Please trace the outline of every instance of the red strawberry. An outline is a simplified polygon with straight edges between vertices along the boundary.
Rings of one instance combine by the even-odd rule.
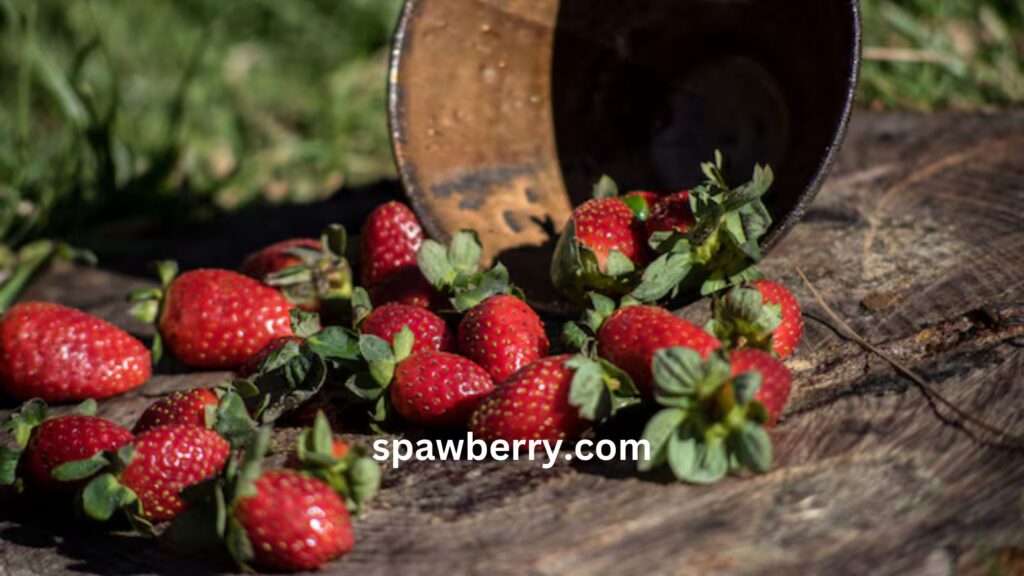
[[[803,333],[803,320],[799,306],[795,298],[783,285],[767,280],[757,280],[745,285],[736,287],[724,295],[715,298],[712,302],[712,320],[704,327],[711,333],[718,337],[728,349],[741,348],[754,348],[774,352],[782,359],[794,351]]]
[[[272,470],[263,473],[254,483],[255,494],[238,499],[234,509],[234,515],[252,545],[253,561],[261,569],[291,572],[313,570],[343,555],[352,549],[354,542],[349,514],[345,504],[335,491],[326,483],[296,471]]]
[[[157,427],[172,424],[206,427],[206,406],[218,406],[219,398],[212,390],[203,388],[196,388],[191,390],[177,391],[159,400],[147,408],[139,418],[133,430],[134,434],[138,435]]]
[[[754,288],[760,292],[765,303],[780,306],[782,321],[772,332],[772,348],[780,358],[785,358],[795,350],[803,334],[804,328],[804,322],[798,302],[791,292],[785,286],[769,280],[759,280],[749,283]]]
[[[484,369],[464,357],[449,353],[428,350],[413,354],[397,364],[389,392],[392,405],[397,412],[408,421],[425,426],[444,427],[464,424],[481,400],[494,390],[493,382]]]
[[[646,224],[646,237],[649,238],[654,232],[667,231],[685,233],[695,224],[695,219],[689,203],[690,191],[684,190],[661,198],[651,209]]]
[[[258,373],[264,361],[272,354],[290,342],[301,344],[304,340],[296,336],[282,336],[271,341],[260,349],[241,365],[236,371],[237,375],[243,378],[247,378]]]
[[[732,374],[735,376],[743,373],[756,371],[761,373],[761,385],[754,397],[757,401],[761,402],[768,414],[768,420],[765,427],[773,427],[784,409],[790,395],[792,383],[792,378],[790,372],[782,362],[767,352],[755,349],[741,349],[731,353],[729,358],[732,365]]]
[[[178,493],[185,488],[217,474],[227,461],[230,449],[228,443],[215,432],[195,426],[169,425],[152,429],[136,437],[132,443],[136,453],[120,476],[120,483],[136,493],[142,505],[142,516],[151,521],[170,520],[184,509],[185,505]]]
[[[414,336],[413,353],[427,350],[444,351],[451,351],[453,338],[450,330],[443,319],[426,309],[404,304],[387,304],[371,311],[359,326],[360,333],[376,335],[390,344],[394,344],[394,338],[404,327],[408,327]]]
[[[418,268],[407,267],[393,273],[369,288],[372,301],[378,305],[393,303],[410,305],[435,310],[440,310],[450,306],[440,292],[430,285]]]
[[[498,295],[490,297],[468,311],[460,323],[458,329],[458,348],[461,353],[485,369],[494,381],[500,383],[523,366],[547,355],[550,347],[542,321],[536,313],[521,299],[508,295]]]
[[[596,256],[599,267],[604,270],[611,250],[617,250],[627,257],[635,264],[642,267],[646,257],[645,242],[642,225],[628,205],[619,198],[601,198],[589,200],[574,210],[572,217],[575,223],[577,240],[579,244],[593,251]]]
[[[70,414],[51,418],[46,420],[35,429],[23,455],[24,469],[28,481],[32,487],[49,492],[67,492],[80,487],[81,483],[66,483],[55,480],[51,476],[53,469],[65,463],[90,458],[100,452],[108,450],[116,450],[131,441],[133,435],[124,428],[106,420],[93,416],[81,414]]]
[[[482,402],[472,415],[470,428],[474,435],[488,441],[501,439],[506,441],[538,439],[552,441],[577,438],[590,423],[580,418],[577,408],[569,404],[569,396],[574,370],[566,366],[572,355],[559,355],[540,359],[528,365],[501,384],[495,393]]]
[[[361,276],[363,285],[370,287],[379,283],[396,272],[408,268],[416,268],[416,254],[425,238],[423,228],[413,212],[406,206],[396,201],[392,201],[378,207],[372,211],[363,227],[361,237]]]
[[[247,256],[240,266],[239,271],[244,274],[260,281],[264,281],[269,275],[291,267],[302,265],[302,260],[290,251],[301,248],[319,252],[322,247],[320,240],[309,238],[296,238],[275,243]]]
[[[679,346],[694,349],[703,357],[721,347],[721,343],[699,327],[661,308],[650,306],[627,306],[616,311],[602,324],[597,334],[598,354],[628,374],[645,397],[651,398],[653,394],[651,371],[651,361],[656,351],[663,348]]]
[[[155,320],[162,342],[172,354],[188,367],[210,369],[236,369],[274,339],[292,335],[290,311],[294,307],[280,292],[246,276],[226,270],[202,269],[185,273],[172,280],[173,272],[163,271],[165,286],[164,292],[150,291],[134,294],[136,315],[145,320]],[[158,311],[152,301],[161,297],[162,301]]]
[[[149,352],[141,342],[112,324],[81,311],[50,303],[30,302],[13,306],[0,319],[0,386],[11,396],[18,399],[40,398],[48,402],[63,402],[114,396],[139,387],[151,376],[151,361]]]

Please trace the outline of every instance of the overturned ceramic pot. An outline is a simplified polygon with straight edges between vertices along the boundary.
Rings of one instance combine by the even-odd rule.
[[[609,173],[624,189],[674,191],[700,182],[699,164],[720,148],[729,160],[727,178],[736,183],[747,181],[754,163],[770,163],[778,178],[765,200],[775,222],[762,247],[769,250],[795,223],[819,189],[841,142],[852,107],[859,66],[860,24],[857,0],[407,0],[395,41],[389,81],[389,108],[394,152],[407,194],[431,235],[442,240],[465,227],[479,231],[488,259],[499,258],[539,306],[558,302],[547,276],[551,250],[574,205],[588,199],[594,181]]]

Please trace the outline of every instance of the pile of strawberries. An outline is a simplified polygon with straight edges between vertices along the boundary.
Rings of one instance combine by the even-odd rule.
[[[734,470],[768,471],[772,458],[768,429],[777,422],[790,394],[791,376],[780,360],[795,350],[804,328],[797,301],[782,285],[760,278],[758,241],[772,222],[761,200],[772,182],[771,170],[758,166],[750,183],[731,189],[722,178],[722,159],[703,165],[706,181],[693,189],[669,194],[633,192],[620,196],[611,179],[601,179],[593,198],[575,209],[559,241],[550,269],[554,286],[585,310],[578,321],[563,323],[561,342],[550,342],[548,328],[500,263],[484,269],[480,243],[472,231],[457,232],[447,246],[428,238],[411,209],[394,201],[376,208],[363,226],[359,252],[359,286],[354,285],[343,228],[331,226],[320,239],[296,239],[274,244],[246,258],[239,271],[205,269],[178,274],[173,263],[159,264],[162,288],[132,293],[133,312],[157,327],[152,352],[123,330],[80,311],[40,301],[17,304],[0,319],[0,386],[10,396],[27,402],[2,425],[12,439],[0,452],[0,483],[47,498],[66,498],[91,519],[125,523],[185,551],[219,544],[242,566],[281,571],[310,570],[343,555],[353,547],[351,521],[380,484],[380,471],[363,446],[346,444],[334,436],[324,412],[342,414],[347,424],[385,431],[411,426],[442,429],[465,428],[486,440],[574,440],[629,409],[650,415],[642,437],[650,442],[650,457],[637,463],[641,472],[666,464],[679,480],[712,483]],[[141,387],[163,355],[192,370],[232,370],[237,377],[215,388],[177,391],[148,407],[131,431],[96,416],[96,401]],[[274,450],[270,428],[280,419],[314,420],[280,468],[265,469],[264,456]],[[713,319],[701,328],[665,308],[708,296]],[[83,402],[70,413],[50,417],[47,403]]]

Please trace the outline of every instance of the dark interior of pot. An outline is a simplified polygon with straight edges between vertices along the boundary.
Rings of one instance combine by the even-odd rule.
[[[586,199],[590,185],[603,173],[611,174],[625,189],[678,190],[700,181],[699,163],[711,159],[716,148],[721,149],[728,161],[727,179],[735,184],[748,180],[755,161],[774,167],[777,179],[767,202],[778,224],[798,206],[802,195],[811,194],[844,122],[855,72],[856,34],[853,10],[848,2],[823,0],[763,0],[749,1],[693,0],[678,2],[651,0],[561,0],[556,28],[552,74],[552,104],[559,158],[564,180],[575,205]]]
[[[748,180],[754,163],[769,163],[776,172],[776,182],[766,200],[775,222],[764,243],[769,249],[796,220],[816,192],[841,139],[852,101],[859,56],[859,20],[855,0],[409,0],[396,39],[389,104],[395,154],[407,193],[429,232],[442,240],[463,227],[479,231],[487,257],[502,260],[538,306],[550,309],[557,300],[547,279],[547,259],[572,207],[588,198],[593,184],[603,173],[614,177],[622,188],[671,192],[700,182],[699,164],[720,148],[727,158],[727,177],[736,184]]]

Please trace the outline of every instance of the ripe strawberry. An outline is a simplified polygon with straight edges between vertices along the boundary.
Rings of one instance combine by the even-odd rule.
[[[774,352],[782,359],[794,352],[802,336],[804,323],[797,301],[783,285],[767,280],[755,280],[746,285],[736,287],[723,296],[715,298],[712,302],[713,319],[704,327],[721,340],[726,348],[752,348]]]
[[[730,469],[746,468],[758,474],[770,470],[772,459],[771,440],[764,427],[773,426],[786,401],[790,390],[790,375],[780,361],[764,351],[754,350],[735,351],[730,357],[719,351],[703,360],[695,350],[679,347],[658,350],[651,365],[656,381],[656,401],[664,407],[648,423],[642,436],[650,445],[650,458],[638,462],[639,470],[645,471],[667,462],[676,477],[687,482],[706,484],[722,479]]]
[[[721,347],[721,343],[699,327],[661,308],[650,306],[627,306],[616,311],[607,318],[597,331],[598,355],[629,374],[636,386],[646,398],[652,398],[654,390],[652,383],[651,362],[656,351],[663,348],[678,346],[695,349],[702,357],[707,357],[712,351]]]
[[[804,328],[804,322],[798,302],[791,292],[781,284],[768,280],[757,280],[750,283],[761,295],[765,303],[780,306],[781,322],[773,331],[771,337],[771,347],[780,358],[785,358],[795,350],[803,334]]]
[[[642,193],[622,198],[617,197],[617,186],[605,176],[595,187],[594,198],[585,202],[574,210],[556,246],[550,269],[553,284],[562,293],[573,300],[582,301],[586,293],[593,291],[603,294],[619,295],[628,293],[639,280],[641,272],[648,259],[648,250],[642,218],[646,215],[647,204]]]
[[[581,418],[578,409],[569,402],[570,391],[575,370],[565,365],[573,357],[567,354],[543,358],[528,365],[508,379],[473,412],[469,427],[474,435],[488,441],[501,439],[506,441],[538,439],[552,441],[577,438],[590,424]]]
[[[458,346],[459,352],[485,369],[494,381],[500,383],[523,366],[547,355],[550,347],[541,318],[522,300],[510,295],[498,295],[490,297],[468,311],[458,326]]]
[[[406,326],[410,329],[414,337],[413,353],[427,350],[448,351],[452,349],[452,333],[442,318],[424,308],[403,304],[387,304],[371,311],[362,321],[358,328],[361,333],[374,335],[393,345],[395,336]]]
[[[302,259],[293,252],[296,248],[319,252],[322,248],[320,240],[309,238],[297,238],[274,243],[247,256],[240,266],[239,271],[244,274],[260,281],[264,281],[270,275],[291,267],[302,265]]]
[[[578,243],[594,252],[599,267],[605,270],[609,254],[615,249],[630,259],[635,265],[640,266],[644,264],[646,256],[643,228],[634,213],[621,198],[601,198],[589,200],[574,210],[572,217],[575,224]]]
[[[313,570],[349,552],[354,544],[350,517],[344,502],[332,488],[324,482],[296,471],[273,470],[262,473],[254,482],[254,495],[239,498],[234,507],[234,517],[251,543],[254,564],[262,569],[288,572]]]
[[[650,213],[645,225],[647,239],[656,232],[663,231],[682,233],[688,232],[695,223],[695,219],[689,203],[690,194],[689,190],[683,190],[662,198],[651,208]]]
[[[152,429],[136,437],[132,443],[136,452],[119,478],[122,484],[136,493],[142,505],[142,516],[151,521],[161,521],[171,519],[183,510],[185,505],[178,494],[183,489],[215,475],[224,467],[230,450],[228,443],[213,431],[193,426],[169,425]]]
[[[406,205],[393,201],[378,207],[372,211],[363,227],[361,237],[361,278],[364,286],[372,287],[400,270],[416,267],[416,254],[425,238],[423,228],[413,212]]]
[[[731,353],[729,357],[732,367],[732,374],[736,376],[749,372],[759,372],[761,377],[761,386],[753,397],[765,407],[768,417],[765,427],[774,427],[789,398],[792,385],[792,378],[790,372],[782,362],[770,354],[756,349],[740,349]]]
[[[282,336],[271,341],[255,353],[248,359],[236,370],[236,374],[240,377],[247,378],[258,373],[264,361],[272,354],[290,342],[301,344],[304,340],[296,336]]]
[[[181,362],[190,367],[209,369],[237,369],[255,353],[276,338],[292,335],[290,310],[294,307],[280,292],[241,274],[225,270],[204,269],[187,272],[175,278],[173,269],[165,264],[161,274],[165,287],[163,292],[148,290],[132,294],[136,304],[134,312],[140,319],[155,321],[162,342]]]
[[[464,424],[481,400],[494,390],[493,382],[485,370],[470,360],[454,354],[428,350],[413,354],[397,364],[389,391],[392,406],[406,420],[420,425],[436,427],[446,427]]]
[[[43,401],[33,400],[23,405],[20,409],[5,420],[3,428],[11,432],[24,451],[0,448],[0,485],[10,485],[15,483],[20,472],[31,488],[52,493],[68,493],[80,487],[82,483],[63,483],[51,477],[53,469],[65,463],[90,458],[103,451],[117,449],[131,441],[132,435],[123,427],[93,415],[95,410],[95,402],[89,401],[80,406],[72,413],[48,418],[48,408]]]
[[[13,306],[0,319],[0,386],[11,396],[18,399],[40,398],[48,402],[64,402],[114,396],[139,387],[151,376],[151,361],[149,352],[141,342],[112,324],[81,311],[50,303],[29,302]]]
[[[221,399],[210,389],[200,388],[181,391],[177,391],[159,400],[147,408],[136,422],[133,432],[137,436],[156,427],[172,424],[207,427],[207,406],[216,407]]]

